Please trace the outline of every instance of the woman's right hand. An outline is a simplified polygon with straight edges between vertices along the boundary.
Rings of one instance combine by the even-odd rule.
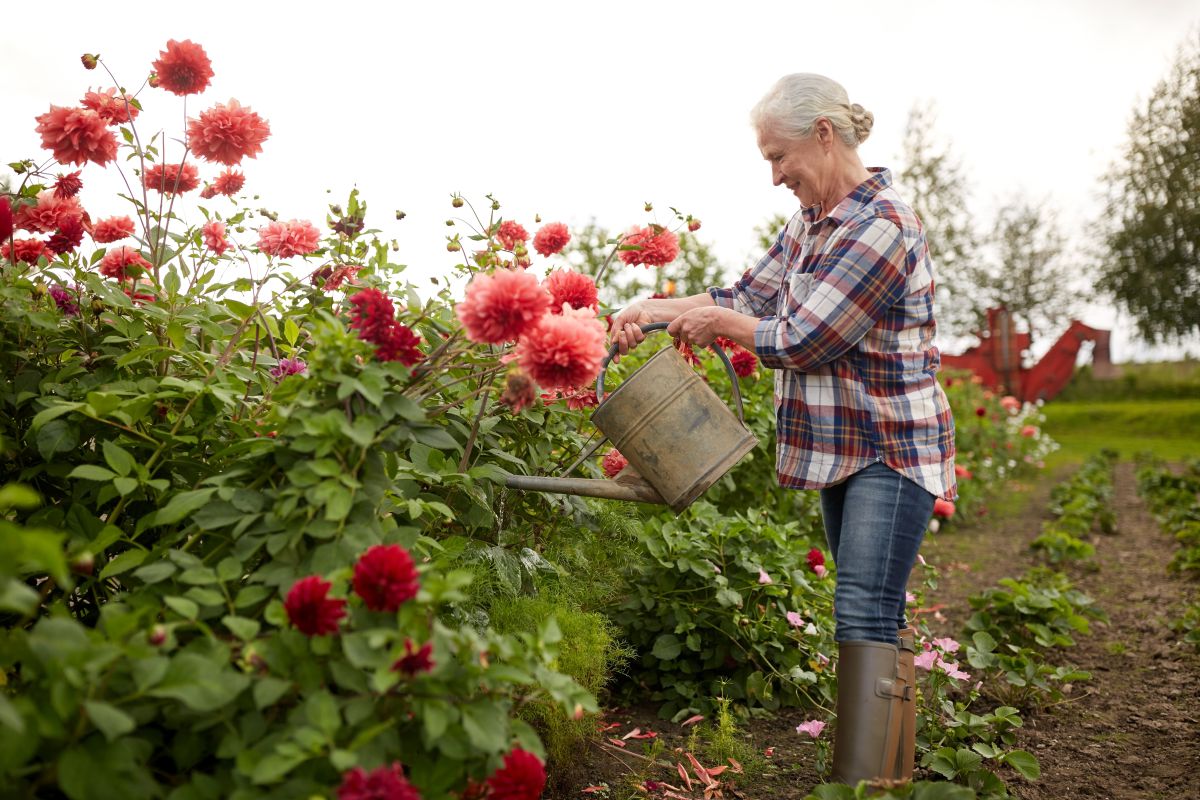
[[[618,353],[614,356],[613,361],[618,362],[621,356],[626,354],[645,339],[645,335],[641,330],[641,326],[656,322],[643,301],[637,301],[625,307],[612,318],[612,327],[610,333],[610,343],[618,345]]]

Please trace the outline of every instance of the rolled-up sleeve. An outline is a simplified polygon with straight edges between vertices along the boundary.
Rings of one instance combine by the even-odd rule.
[[[768,368],[810,371],[839,357],[859,342],[893,305],[903,297],[906,289],[907,257],[901,229],[894,221],[877,217],[857,224],[841,238],[831,251],[823,256],[812,275],[811,292],[784,317],[770,316],[760,320],[755,332],[756,355]]]
[[[781,231],[774,243],[758,262],[729,288],[708,288],[708,292],[718,306],[730,308],[743,314],[761,318],[774,312],[783,276],[786,270],[788,228]]]

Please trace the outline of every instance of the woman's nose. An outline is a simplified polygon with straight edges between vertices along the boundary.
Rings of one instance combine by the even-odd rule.
[[[778,165],[772,163],[772,173],[773,185],[777,186],[783,184],[783,175]]]

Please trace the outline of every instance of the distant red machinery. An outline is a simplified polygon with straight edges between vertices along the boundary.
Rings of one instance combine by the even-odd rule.
[[[1049,400],[1062,391],[1073,375],[1077,356],[1084,341],[1094,342],[1092,357],[1094,375],[1101,379],[1116,377],[1117,371],[1110,359],[1109,346],[1110,331],[1093,328],[1073,319],[1067,330],[1034,366],[1027,368],[1022,365],[1022,353],[1030,347],[1031,339],[1029,333],[1017,333],[1012,317],[1005,308],[992,308],[987,311],[987,331],[979,333],[980,344],[957,356],[942,355],[942,365],[947,368],[969,370],[981,378],[984,385],[999,388],[1025,401]]]

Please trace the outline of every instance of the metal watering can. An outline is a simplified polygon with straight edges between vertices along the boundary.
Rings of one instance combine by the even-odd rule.
[[[603,363],[595,386],[599,403],[590,419],[604,435],[562,473],[567,476],[607,440],[628,460],[629,465],[614,480],[508,475],[505,484],[511,488],[662,504],[679,514],[757,445],[758,440],[746,427],[737,375],[722,348],[712,345],[730,375],[737,411],[737,417],[672,346],[661,349],[605,398],[604,391],[605,372],[619,348],[614,343]],[[667,323],[653,323],[640,328],[645,333],[667,329]]]

